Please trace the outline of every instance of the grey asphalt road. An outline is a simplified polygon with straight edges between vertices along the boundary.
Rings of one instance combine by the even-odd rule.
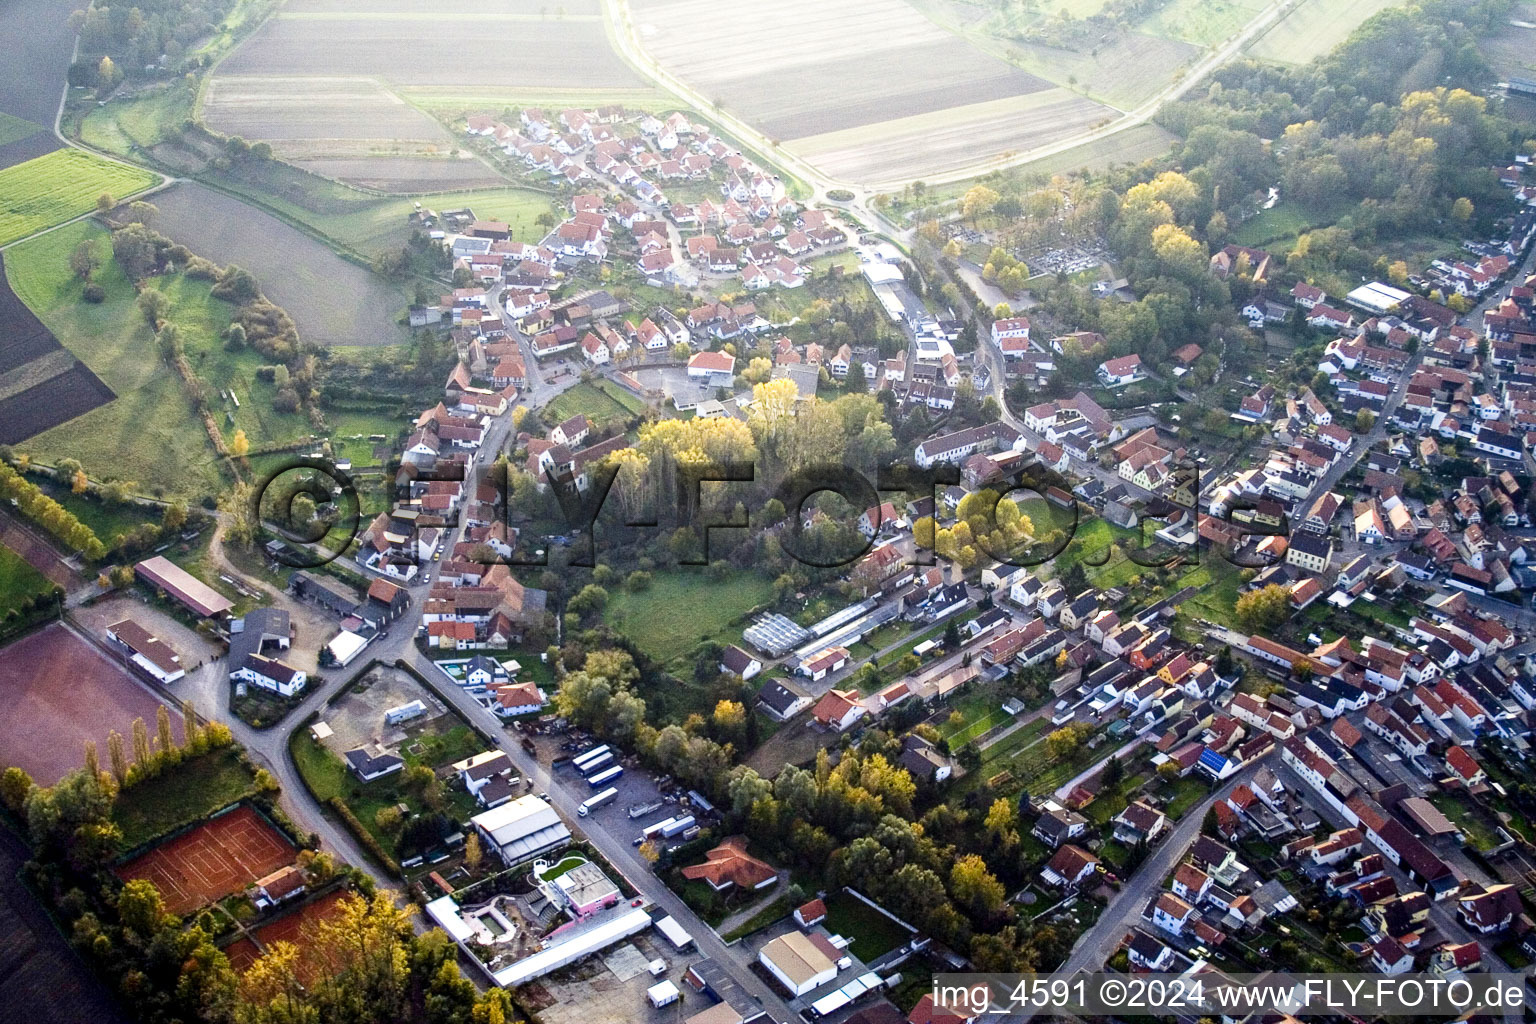
[[[1247,766],[1188,811],[1125,884],[1092,928],[1080,937],[1073,951],[1056,973],[1065,976],[1084,971],[1097,971],[1112,954],[1140,914],[1148,898],[1161,887],[1163,880],[1183,858],[1200,833],[1205,815],[1219,797],[1224,799],[1237,785],[1250,779],[1259,767],[1275,756],[1271,753]],[[1032,1019],[1033,1011],[1011,1017],[1021,1022]]]

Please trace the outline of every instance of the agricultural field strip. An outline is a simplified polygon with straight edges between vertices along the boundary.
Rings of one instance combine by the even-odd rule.
[[[776,12],[797,31],[764,36],[757,10],[750,0],[685,0],[663,6],[641,2],[634,11],[643,45],[661,64],[708,95],[718,95],[723,103],[773,137],[787,138],[836,130],[957,105],[959,89],[968,103],[1047,87],[1045,83],[951,35],[936,40],[932,22],[897,0],[855,0],[829,5],[810,0],[790,0]],[[785,81],[792,74],[798,89]]]
[[[106,160],[77,149],[61,149],[0,171],[0,244],[6,244],[90,212],[101,194],[109,193],[120,199],[137,194],[156,184],[158,176],[139,168]]]
[[[1268,30],[1249,45],[1248,52],[1252,57],[1284,63],[1303,64],[1330,51],[1364,21],[1383,10],[1403,5],[1407,0],[1302,0]]]
[[[505,182],[497,173],[478,160],[423,156],[375,156],[339,156],[293,157],[291,163],[313,173],[384,192],[421,193],[497,186]]]
[[[1152,35],[1181,40],[1199,46],[1211,46],[1233,35],[1267,6],[1268,0],[1174,0],[1136,26],[1136,30]]]
[[[270,20],[226,59],[220,68],[220,75],[304,76],[313,74],[369,76],[387,68],[386,80],[395,85],[552,86],[637,86],[641,81],[612,51],[602,25],[593,21],[515,22],[516,31],[502,34],[473,31],[473,21],[453,22],[458,31],[423,33],[412,20],[350,20],[346,32],[336,32],[324,18]]]
[[[1005,153],[1047,146],[1068,138],[1113,114],[1109,109],[1085,97],[1071,96],[1055,104],[996,116],[989,121],[960,122],[941,132],[911,131],[837,150],[823,150],[810,159],[829,174],[867,182],[899,180],[906,177],[929,175],[976,163],[978,153]],[[785,147],[795,151],[797,143]]]
[[[1052,106],[1078,97],[1065,88],[1050,88],[1044,90],[913,115],[859,127],[795,138],[786,147],[804,156],[813,156],[879,141],[883,137],[905,134],[917,135],[946,130],[959,125],[996,119]]]
[[[27,138],[43,130],[42,126],[36,124],[30,121],[0,112],[0,146],[5,144]]]
[[[552,22],[566,23],[599,22],[603,19],[598,15],[565,15],[557,19],[531,14],[484,12],[458,12],[442,13],[422,11],[287,11],[274,15],[277,20],[305,20],[346,21],[360,20],[381,21],[417,21],[437,24],[459,21],[467,21],[479,24],[487,22]]]
[[[0,374],[0,400],[4,400],[69,371],[74,366],[75,357],[65,349],[58,348],[19,366]]]
[[[543,20],[555,21],[600,13],[599,0],[564,0],[552,15],[547,0],[433,0],[431,17],[491,14],[539,14]],[[353,13],[362,5],[355,0],[290,0],[283,13]],[[421,9],[420,0],[366,0],[368,15],[397,13],[414,14]]]
[[[417,141],[452,145],[454,141],[440,123],[406,103],[371,76],[240,76],[220,75],[210,82],[203,100],[204,117],[217,130],[286,145],[302,140]]]
[[[220,265],[235,263],[254,273],[266,295],[293,317],[303,338],[316,345],[376,345],[404,342],[405,333],[396,320],[406,303],[404,295],[362,267],[340,258],[326,244],[239,200],[184,181],[156,196],[159,231]]]
[[[635,111],[670,111],[678,108],[677,98],[648,87],[583,89],[578,87],[545,89],[534,86],[485,92],[465,92],[463,86],[409,86],[395,90],[396,94],[417,107],[456,115],[470,108],[537,107],[562,109],[568,107],[590,107],[609,104],[620,105]]]

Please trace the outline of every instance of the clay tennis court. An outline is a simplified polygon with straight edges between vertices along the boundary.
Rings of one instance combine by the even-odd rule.
[[[341,889],[306,904],[278,919],[255,929],[254,934],[264,947],[269,948],[279,940],[302,945],[304,937],[314,926],[337,913],[337,905],[348,893]],[[260,957],[257,945],[249,938],[243,937],[223,949],[234,969],[241,974]],[[307,961],[303,961],[300,966],[301,970]]]
[[[114,871],[122,880],[145,879],[156,885],[169,911],[181,916],[241,889],[248,884],[294,861],[297,849],[253,809],[245,805],[212,820],[121,865]]]

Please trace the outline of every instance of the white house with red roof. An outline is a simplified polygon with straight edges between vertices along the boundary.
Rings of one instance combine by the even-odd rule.
[[[696,353],[688,360],[687,373],[690,378],[702,379],[708,382],[728,385],[734,377],[734,357],[725,352],[708,351]]]
[[[838,732],[842,732],[849,728],[867,713],[867,708],[859,699],[856,691],[834,689],[824,695],[812,710],[812,717],[819,723]]]
[[[594,366],[606,364],[611,361],[611,352],[606,343],[594,333],[588,332],[582,340],[581,345],[583,355],[586,361]]]
[[[994,320],[991,330],[992,339],[1002,352],[1005,358],[1017,358],[1029,351],[1030,321],[1025,317],[1011,317]]]
[[[1486,782],[1486,773],[1472,754],[1460,745],[1453,745],[1446,750],[1445,763],[1455,779],[1468,789]]]
[[[1108,387],[1119,387],[1140,380],[1145,376],[1141,357],[1134,353],[1108,360],[1100,364],[1097,372],[1101,381]]]

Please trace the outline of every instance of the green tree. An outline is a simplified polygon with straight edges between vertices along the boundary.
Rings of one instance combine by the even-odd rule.
[[[35,786],[29,774],[19,767],[11,766],[0,772],[0,803],[13,813],[21,814]]]
[[[85,283],[89,283],[95,271],[100,265],[100,258],[95,241],[91,239],[86,239],[78,244],[72,251],[70,257],[70,263],[71,269],[75,276]]]
[[[158,330],[160,323],[166,319],[171,307],[170,301],[160,290],[153,288],[146,288],[139,293],[136,304],[145,321],[150,327]]]
[[[1240,595],[1235,606],[1235,615],[1238,622],[1245,630],[1257,633],[1271,630],[1287,619],[1290,613],[1290,591],[1285,585],[1272,584],[1263,588]]]
[[[153,883],[145,879],[132,879],[125,883],[117,898],[118,917],[122,924],[142,940],[147,940],[162,928],[168,915],[161,895]]]
[[[1004,886],[991,872],[982,858],[975,854],[966,854],[956,860],[951,870],[950,881],[950,891],[955,901],[975,915],[985,918],[995,915],[1002,909],[1005,898]]]

